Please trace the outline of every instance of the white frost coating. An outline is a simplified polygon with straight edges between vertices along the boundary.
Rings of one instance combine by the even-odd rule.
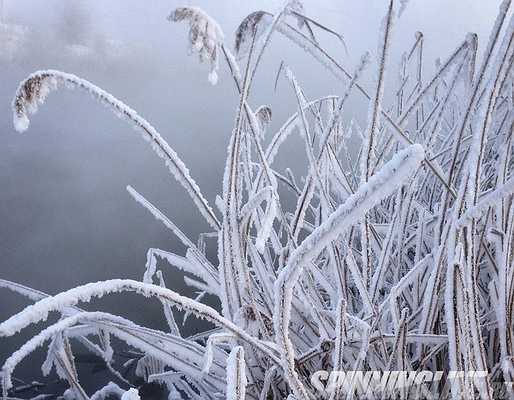
[[[400,280],[396,285],[392,287],[389,294],[381,305],[381,310],[388,302],[390,306],[389,308],[393,319],[398,324],[399,318],[397,303],[397,299],[401,293],[407,286],[413,282],[413,280],[426,270],[429,261],[433,261],[433,257],[430,253],[419,262],[404,276]]]
[[[246,365],[244,357],[244,349],[240,346],[236,346],[231,352],[227,361],[227,393],[226,400],[245,400],[246,396],[246,387],[247,383],[246,372]]]
[[[493,112],[502,88],[501,82],[501,78],[510,73],[511,64],[504,62],[514,55],[511,37],[514,33],[514,20],[511,19],[506,31],[505,36],[498,50],[497,58],[496,62],[492,64],[489,72],[489,81],[483,94],[484,100],[477,104],[478,108],[478,113],[472,135],[472,140],[467,159],[467,167],[469,171],[466,198],[469,204],[475,205],[476,204],[480,183],[482,164],[482,159],[485,145],[488,139],[487,134],[493,121]]]
[[[17,283],[6,280],[0,279],[0,288],[5,288],[13,292],[24,296],[33,301],[38,301],[45,298],[50,297],[50,295],[40,291],[25,286]],[[71,315],[82,310],[76,307],[69,307],[62,310],[61,311],[63,315]]]
[[[306,104],[303,92],[297,82],[291,70],[286,67],[286,75],[290,81],[294,89],[296,96],[299,110],[298,112],[301,117],[301,125],[299,122],[299,128],[302,136],[303,136],[310,167],[308,175],[305,182],[304,189],[298,199],[292,226],[293,238],[297,241],[299,233],[305,222],[305,215],[314,194],[314,180],[316,180],[317,185],[320,189],[320,198],[322,203],[328,203],[328,198],[327,191],[321,176],[318,166],[318,161],[323,157],[324,151],[332,130],[330,122],[324,140],[320,141],[322,142],[320,154],[317,159],[314,154],[308,121],[305,113],[306,109]],[[339,103],[341,106],[345,99],[343,95]],[[335,124],[335,118],[332,123]]]
[[[1,279],[0,280],[0,288],[5,288],[22,295],[33,301],[38,301],[49,296],[44,293],[17,283]]]
[[[195,302],[200,303],[203,298],[206,294],[206,292],[204,291],[197,294],[194,299]],[[184,325],[191,314],[191,312],[190,310],[186,310],[184,314],[183,319],[182,325]],[[188,282],[187,277],[186,276],[184,280],[187,285]]]
[[[369,294],[363,279],[362,275],[352,254],[350,253],[347,257],[347,262],[348,268],[352,276],[352,278],[359,293],[365,308],[368,313],[373,313],[373,305],[370,298]]]
[[[20,83],[13,102],[14,125],[21,132],[28,128],[28,115],[35,113],[51,91],[56,89],[61,85],[68,88],[77,88],[83,90],[97,100],[110,108],[115,114],[131,123],[142,132],[144,138],[150,141],[153,149],[159,157],[163,158],[167,166],[176,179],[187,191],[202,214],[213,228],[217,230],[220,226],[219,222],[196,183],[191,177],[188,169],[176,153],[160,135],[153,126],[132,109],[109,93],[88,81],[71,74],[54,70],[48,70],[34,72],[25,80]]]
[[[197,344],[179,337],[165,334],[161,332],[142,327],[120,317],[98,312],[92,313],[84,312],[63,320],[46,329],[26,344],[7,361],[4,367],[5,376],[9,377],[16,364],[39,345],[64,330],[68,333],[68,328],[77,323],[89,323],[109,332],[131,346],[145,353],[145,360],[149,360],[149,365],[172,365],[175,369],[191,376],[198,376],[203,355],[203,347]],[[207,382],[221,384],[222,380],[220,373],[224,373],[224,366],[217,363],[212,374],[207,378]]]
[[[93,321],[103,319],[114,321],[126,324],[131,324],[133,323],[123,318],[114,316],[110,314],[99,312],[87,313],[89,312],[82,312],[66,318],[47,328],[27,342],[18,350],[11,355],[5,362],[2,368],[3,387],[7,390],[12,387],[11,376],[16,366],[25,358],[43,344],[57,334],[74,325],[81,322]]]
[[[131,388],[123,394],[121,398],[121,400],[141,400],[139,394],[138,390],[134,388]]]
[[[30,121],[26,114],[21,114],[23,115],[18,116],[13,119],[14,126],[16,131],[22,133],[26,131],[29,127],[30,123]]]
[[[209,277],[206,281],[213,285],[211,292],[215,290],[219,285],[219,278],[217,272],[205,256],[191,240],[170,220],[165,215],[146,199],[134,189],[130,186],[127,186],[127,190],[135,200],[150,212],[156,219],[160,221],[177,236],[184,245],[188,248],[187,253],[188,253],[187,258],[194,266],[194,270],[198,271],[195,275],[207,276]],[[153,249],[156,252],[162,252],[161,250]],[[155,268],[155,266],[149,265],[151,267]],[[150,277],[154,274],[151,272]]]
[[[362,56],[358,65],[355,70],[353,75],[338,103],[336,109],[327,125],[327,127],[323,133],[323,139],[321,142],[321,147],[323,153],[334,130],[336,125],[340,120],[343,107],[363,73],[370,61],[370,52],[365,52]],[[353,119],[349,128],[351,132],[351,126],[353,123]]]
[[[477,219],[490,207],[500,203],[502,199],[513,194],[514,192],[514,176],[493,191],[487,194],[482,198],[479,201],[476,205],[468,209],[462,216],[458,221],[457,227],[460,228],[464,226],[469,223],[473,219]]]
[[[181,337],[180,331],[176,323],[173,313],[171,305],[164,301],[162,301],[164,315],[171,333],[172,334]],[[162,287],[166,287],[162,271],[157,271],[157,275],[159,280],[159,285]]]
[[[286,75],[290,81],[295,91],[302,123],[301,126],[301,133],[304,138],[305,145],[310,167],[309,172],[309,176],[316,181],[317,185],[320,189],[320,193],[322,202],[328,203],[328,198],[327,191],[320,173],[318,160],[314,154],[308,120],[304,110],[306,102],[301,88],[298,84],[295,77],[290,69],[286,66]],[[304,201],[301,197],[298,201],[302,203],[305,207],[310,203],[311,199],[307,197]],[[321,148],[320,157],[322,157],[324,147]],[[308,177],[306,180],[306,186],[310,185]],[[327,138],[330,136],[330,130],[327,134]],[[344,102],[344,97],[340,100]],[[303,213],[299,213],[300,216]]]
[[[90,398],[90,400],[103,400],[109,397],[114,396],[118,398],[121,398],[125,392],[124,390],[120,388],[116,383],[110,382],[105,386],[94,393]]]
[[[333,61],[324,50],[319,47],[316,43],[309,39],[300,32],[287,24],[278,24],[277,31],[296,44],[301,48],[308,53],[336,77],[342,80],[345,80],[349,78]]]
[[[144,275],[143,282],[148,283],[153,283],[152,278],[156,272],[157,257],[165,260],[173,266],[182,271],[193,274],[206,282],[213,287],[209,288],[209,293],[216,294],[219,289],[219,283],[216,278],[216,271],[208,271],[199,263],[194,261],[187,257],[183,257],[170,252],[158,249],[151,248],[148,250],[147,259],[146,270]]]
[[[260,230],[259,229],[258,235],[256,241],[256,247],[258,251],[262,254],[265,248],[265,244],[267,240],[270,236],[273,228],[273,223],[277,215],[277,201],[275,197],[276,196],[272,196],[268,204],[266,211],[265,217]]]
[[[214,357],[214,344],[227,343],[236,338],[232,334],[220,333],[215,333],[210,335],[208,339],[206,344],[206,348],[204,358],[204,366],[202,371],[204,374],[208,374],[212,365]]]
[[[156,297],[166,300],[178,308],[192,313],[228,330],[241,339],[251,344],[268,355],[273,359],[276,359],[275,351],[263,342],[254,338],[230,321],[222,317],[217,311],[210,307],[178,294],[169,289],[153,285],[131,280],[113,279],[79,286],[51,297],[47,298],[27,307],[22,311],[0,324],[0,337],[11,336],[31,324],[46,320],[50,312],[59,310],[65,307],[73,306],[80,302],[87,302],[96,297],[100,298],[108,293],[135,292],[146,297]]]
[[[156,251],[152,248],[150,248],[147,252],[147,258],[145,266],[145,272],[143,278],[143,282],[146,283],[152,284],[153,282],[153,276],[155,275],[156,271],[157,264],[157,260],[154,253]]]
[[[272,164],[277,154],[280,147],[284,142],[290,135],[299,124],[299,112],[295,112],[282,126],[275,134],[266,150],[266,158],[269,165]],[[327,96],[308,102],[305,106],[305,111],[312,107],[316,107],[333,100],[338,99],[338,96]],[[259,182],[260,176],[257,181]]]
[[[344,361],[343,350],[345,345],[347,341],[347,331],[346,302],[344,299],[340,299],[337,305],[336,312],[336,327],[335,348],[332,359],[335,371],[342,371],[344,367]],[[330,398],[330,400],[339,399],[339,392],[337,389],[332,391]]]
[[[367,128],[363,148],[363,153],[361,157],[361,183],[366,182],[371,172],[371,165],[374,160],[374,150],[376,143],[378,133],[380,118],[382,110],[382,102],[384,93],[386,62],[388,57],[393,25],[393,1],[390,0],[388,12],[382,21],[381,36],[379,42],[377,59],[378,59],[378,66],[377,73],[374,79],[374,89],[372,98],[369,104]]]
[[[240,220],[244,220],[250,216],[250,215],[262,202],[267,201],[272,197],[273,192],[273,188],[271,186],[267,186],[263,188],[252,197],[247,202],[241,209],[240,214]]]
[[[233,54],[222,44],[221,47],[224,52],[231,71],[233,77],[235,81],[239,84],[241,83],[241,74],[239,66]]]
[[[77,396],[75,391],[74,388],[69,387],[62,395],[63,400],[77,400]]]
[[[444,301],[448,340],[449,354],[449,367],[453,370],[458,370],[457,351],[457,327],[455,311],[455,301],[456,295],[455,290],[456,290],[454,282],[455,280],[455,271],[457,267],[462,265],[462,249],[459,245],[455,250],[455,259],[448,262],[446,277],[447,283],[445,288]],[[455,392],[453,397],[457,397]]]
[[[272,382],[275,376],[276,376],[277,368],[278,367],[274,366],[267,371],[266,372],[260,396],[259,395],[259,400],[266,400],[268,397],[268,393],[271,387]]]
[[[263,134],[261,131],[261,124],[258,120],[256,115],[246,101],[244,101],[244,107],[246,116],[249,123],[253,141],[255,145],[257,152],[260,165],[262,169],[266,176],[268,183],[273,189],[276,194],[277,184],[276,178],[268,163],[266,155],[263,149],[259,139]],[[275,196],[278,198],[278,195]]]
[[[205,283],[199,281],[195,279],[191,278],[187,276],[184,276],[184,283],[188,286],[199,291],[215,295],[218,295],[219,293]]]
[[[375,162],[375,149],[377,144],[378,138],[380,119],[382,112],[382,102],[384,95],[386,64],[388,56],[391,39],[393,22],[393,1],[390,0],[388,11],[382,22],[381,33],[378,48],[378,66],[377,73],[374,79],[372,98],[369,103],[367,128],[363,143],[362,152],[360,159],[360,180],[361,184],[365,184],[368,180]],[[362,263],[363,261],[362,273],[364,281],[368,282],[371,272],[372,252],[370,234],[369,220],[366,214],[361,225],[362,249]]]
[[[275,284],[275,295],[277,300],[274,312],[274,325],[278,343],[281,352],[282,366],[286,372],[289,382],[296,397],[303,399],[309,398],[295,370],[294,349],[289,338],[289,327],[291,316],[291,308],[294,288],[303,270],[304,265],[315,257],[325,247],[353,224],[359,221],[363,214],[395,191],[417,169],[424,158],[424,151],[422,146],[415,144],[398,153],[374,175],[340,206],[331,214],[329,218],[305,239],[302,243],[291,255],[287,265],[281,272]]]
[[[189,43],[192,52],[197,52],[201,62],[206,61],[210,62],[210,72],[208,76],[209,82],[215,86],[218,80],[219,59],[220,47],[224,39],[224,35],[218,23],[204,11],[200,8],[191,6],[189,7],[180,7],[175,10],[169,15],[168,19],[175,22],[184,20],[188,22],[190,26],[189,37]]]
[[[159,210],[145,198],[133,188],[129,184],[126,188],[129,193],[134,199],[134,200],[140,204],[146,209],[159,221],[160,221],[178,237],[185,246],[190,247],[195,247],[188,237],[167,217]]]

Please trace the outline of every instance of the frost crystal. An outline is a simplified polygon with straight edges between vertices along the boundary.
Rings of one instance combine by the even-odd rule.
[[[220,51],[220,47],[224,39],[224,35],[218,23],[201,9],[197,7],[179,7],[170,14],[168,19],[175,22],[182,21],[186,21],[190,24],[189,41],[191,51],[198,53],[201,61],[206,61],[210,63],[211,69],[208,77],[211,84],[214,85],[218,82],[218,75]]]

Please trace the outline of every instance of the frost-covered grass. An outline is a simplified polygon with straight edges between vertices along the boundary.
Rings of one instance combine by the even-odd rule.
[[[179,156],[150,123],[115,97],[87,81],[67,73],[52,70],[35,72],[22,82],[13,101],[14,125],[19,132],[28,129],[30,115],[60,86],[76,88],[92,95],[141,132],[190,196],[211,230],[194,241],[132,187],[127,188],[131,196],[181,240],[188,250],[182,255],[150,248],[141,281],[119,279],[83,285],[53,296],[4,280],[0,285],[36,302],[0,325],[0,337],[12,336],[27,326],[46,320],[50,312],[60,313],[61,319],[38,334],[7,359],[2,369],[4,396],[13,388],[12,376],[17,365],[40,346],[48,343],[48,356],[41,369],[46,376],[53,370],[71,386],[66,395],[79,399],[99,399],[112,396],[135,399],[138,395],[125,371],[132,366],[144,381],[165,384],[171,399],[319,399],[309,379],[317,370],[489,371],[477,387],[484,398],[492,398],[491,382],[514,380],[514,214],[512,166],[512,135],[514,127],[514,20],[508,22],[511,0],[504,0],[481,60],[477,59],[477,36],[470,35],[440,64],[431,78],[423,75],[423,35],[418,33],[394,74],[388,54],[405,1],[389,1],[376,53],[375,79],[369,90],[359,83],[364,69],[370,66],[369,53],[352,69],[347,69],[328,54],[317,39],[321,31],[342,41],[342,36],[306,16],[299,1],[290,1],[275,14],[259,11],[248,15],[236,32],[236,55],[227,47],[220,25],[196,6],[176,9],[168,19],[188,22],[191,49],[210,65],[209,81],[215,84],[221,63],[228,65],[239,100],[228,148],[221,194],[212,208]],[[341,80],[344,90],[337,96],[308,99],[294,75],[294,66],[280,65],[280,79],[286,80],[298,108],[276,133],[268,137],[271,108],[252,104],[252,85],[261,60],[274,35],[283,35],[320,63],[320,70]],[[145,328],[117,315],[80,310],[79,304],[93,298],[128,291],[159,299],[169,328],[167,332]],[[114,381],[91,395],[81,387],[73,355],[76,341],[103,359]],[[303,178],[274,170],[273,163],[288,136],[298,133],[304,141],[308,169]],[[202,293],[194,300],[167,289],[159,263],[162,258],[186,274],[185,283]],[[175,319],[174,308],[207,320],[217,327],[200,335],[185,337]],[[344,117],[349,97],[355,93],[369,101],[367,125],[361,131],[356,116]],[[137,351],[121,370],[110,339],[116,338]],[[454,398],[474,396],[469,379],[457,379],[450,392]],[[207,241],[217,242],[218,259],[208,259],[205,250]],[[297,205],[290,211],[281,197],[286,190],[294,194]],[[206,292],[219,298],[219,310],[201,302]],[[398,80],[395,91],[384,97],[385,80]]]

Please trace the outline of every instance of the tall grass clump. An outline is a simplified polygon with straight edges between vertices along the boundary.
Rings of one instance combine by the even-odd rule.
[[[470,34],[439,64],[433,76],[424,76],[423,34],[418,32],[394,73],[388,55],[405,1],[388,1],[378,43],[373,84],[366,88],[360,83],[363,72],[370,65],[370,54],[364,54],[356,67],[347,69],[318,42],[320,31],[344,41],[341,35],[306,16],[300,1],[292,0],[274,14],[256,10],[242,21],[235,35],[235,54],[229,47],[217,22],[197,7],[181,7],[172,12],[168,20],[188,24],[190,49],[210,65],[209,80],[216,84],[220,64],[227,64],[239,99],[229,141],[221,194],[212,207],[176,152],[149,122],[114,96],[75,75],[53,70],[37,71],[21,83],[13,101],[14,125],[19,132],[28,129],[29,119],[52,91],[65,86],[86,92],[138,129],[187,192],[211,230],[197,241],[189,238],[171,220],[132,187],[127,188],[130,195],[173,233],[188,249],[183,255],[150,248],[141,281],[118,279],[86,284],[52,296],[12,282],[0,281],[0,286],[26,296],[35,303],[0,324],[0,337],[12,336],[28,326],[46,320],[50,312],[60,313],[60,319],[23,345],[6,360],[1,371],[4,396],[10,396],[16,366],[41,345],[48,343],[47,357],[41,369],[45,375],[53,371],[70,385],[67,395],[82,400],[115,396],[127,399],[139,396],[125,372],[130,365],[141,379],[166,386],[170,399],[316,399],[321,397],[309,378],[318,370],[487,371],[487,375],[475,386],[463,376],[451,384],[452,398],[493,398],[493,383],[514,381],[514,179],[511,175],[514,120],[514,20],[510,16],[510,0],[504,0],[481,59],[477,58],[477,36]],[[335,95],[310,100],[295,77],[293,66],[281,65],[280,76],[287,84],[297,109],[268,140],[265,136],[272,114],[270,107],[252,104],[252,88],[263,56],[275,35],[284,36],[321,64],[320,69],[341,81],[341,91]],[[103,295],[130,292],[159,299],[169,328],[167,332],[142,327],[118,315],[82,310],[78,305]],[[80,384],[73,354],[77,341],[103,360],[116,382],[87,394]],[[303,141],[308,168],[303,178],[275,170],[272,164],[288,136],[299,133]],[[167,289],[159,263],[163,259],[187,274],[185,281],[192,288],[219,298],[219,305],[210,306]],[[213,323],[214,329],[187,338],[175,320],[174,308]],[[347,117],[349,97],[356,93],[369,103],[366,127],[359,129],[356,116]],[[121,370],[111,342],[114,337],[136,351]],[[217,260],[206,257],[205,238],[216,238]],[[281,197],[287,189],[296,199],[292,208]],[[385,93],[387,79],[399,81],[394,92]],[[331,400],[342,397],[337,390],[329,394]]]

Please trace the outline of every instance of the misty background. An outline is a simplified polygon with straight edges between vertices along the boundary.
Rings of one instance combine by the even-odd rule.
[[[196,1],[76,0],[4,0],[0,38],[0,277],[53,294],[84,283],[115,278],[142,279],[147,248],[155,247],[183,254],[183,250],[177,239],[129,196],[125,188],[128,183],[150,200],[194,240],[209,228],[183,189],[172,177],[163,163],[131,127],[83,93],[64,90],[53,93],[37,115],[32,118],[30,128],[23,136],[13,131],[10,104],[19,82],[35,70],[51,68],[73,73],[91,81],[124,101],[154,125],[185,162],[211,205],[220,192],[227,144],[232,128],[238,97],[227,70],[222,63],[218,85],[212,87],[207,80],[208,66],[200,64],[196,55],[188,55],[186,24],[170,24],[166,19],[171,10],[180,5],[198,5],[219,22],[230,46],[238,23],[250,12],[261,9],[274,12],[281,3],[276,0],[200,0]],[[398,78],[395,73],[402,52],[412,45],[416,30],[425,34],[425,79],[431,75],[436,57],[445,58],[471,31],[479,34],[480,51],[484,49],[500,0],[412,0],[395,29],[386,94]],[[281,79],[276,92],[272,86],[281,60],[291,67],[309,98],[342,93],[343,85],[301,50],[278,35],[265,55],[250,101],[254,108],[264,103],[272,106],[273,118],[268,139],[296,109],[296,100],[288,84]],[[365,50],[376,52],[379,25],[387,6],[387,0],[304,0],[306,14],[344,35],[348,51],[340,43],[322,33],[318,38],[344,66],[352,71]],[[115,295],[92,303],[87,309],[101,309],[124,316],[146,326],[164,329],[165,323],[159,303],[132,295]],[[300,177],[305,172],[306,158],[301,140],[293,136],[283,148],[273,166],[280,172],[290,165]],[[30,304],[19,295],[0,289],[0,322]],[[28,329],[13,338],[0,339],[0,362],[37,332]],[[22,365],[15,376],[28,381],[40,379],[41,353]],[[184,295],[193,293],[183,283],[182,274],[170,268],[164,268],[168,286]],[[364,125],[366,118],[366,104],[357,95],[346,110]],[[373,64],[364,76],[363,85],[368,88],[374,68]],[[199,324],[191,320],[186,326],[185,333],[195,332]]]

